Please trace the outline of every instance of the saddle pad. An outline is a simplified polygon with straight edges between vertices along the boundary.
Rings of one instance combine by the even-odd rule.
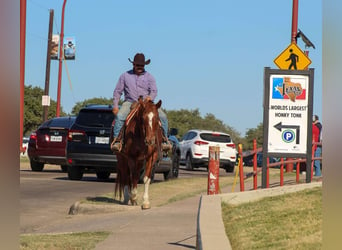
[[[131,110],[126,119],[125,124],[127,127],[129,123],[132,118],[133,118],[137,111],[140,105],[138,104],[139,105],[135,105],[135,107]]]

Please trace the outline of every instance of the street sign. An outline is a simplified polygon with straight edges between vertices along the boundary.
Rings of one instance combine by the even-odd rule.
[[[276,155],[306,155],[308,151],[308,143],[311,139],[309,127],[310,115],[312,112],[312,82],[310,71],[303,71],[303,74],[298,74],[298,71],[286,70],[268,70],[265,84],[266,96],[264,109],[265,121],[265,128],[266,152]]]
[[[305,70],[311,63],[311,61],[307,56],[295,43],[291,43],[274,61],[274,63],[280,68],[278,69],[289,70]]]

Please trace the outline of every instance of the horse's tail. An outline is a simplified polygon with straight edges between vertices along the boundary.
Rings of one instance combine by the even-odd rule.
[[[122,195],[123,197],[124,187],[127,186],[128,186],[130,192],[131,188],[130,182],[129,178],[130,178],[128,165],[127,162],[127,158],[123,155],[119,153],[117,153],[117,172],[115,188],[114,195],[116,198],[118,194],[121,201]]]

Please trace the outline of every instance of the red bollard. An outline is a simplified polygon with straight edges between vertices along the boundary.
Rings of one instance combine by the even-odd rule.
[[[210,146],[209,149],[209,154],[208,173],[208,183],[207,194],[209,195],[218,194],[219,192],[219,156],[220,148],[217,146]]]

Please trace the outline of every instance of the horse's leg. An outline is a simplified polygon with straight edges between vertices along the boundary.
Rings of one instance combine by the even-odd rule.
[[[143,200],[142,209],[147,209],[151,208],[149,200],[149,187],[151,180],[150,178],[151,174],[153,161],[152,158],[150,158],[146,160],[145,171],[145,175],[143,180],[144,182],[144,189]]]
[[[144,191],[143,198],[142,209],[149,209],[151,208],[149,200],[149,187],[151,179],[147,176],[144,176],[144,180],[143,178],[144,184]]]
[[[130,196],[130,200],[132,205],[137,205],[137,201],[138,195],[137,197],[138,192],[137,187],[138,179],[136,172],[137,163],[134,160],[130,159],[128,161],[128,166],[130,174],[129,180],[130,180],[129,184],[131,188]]]
[[[137,187],[133,187],[131,191],[130,200],[132,205],[137,205],[137,197],[138,199],[137,195],[138,191],[137,192]]]
[[[128,202],[130,198],[129,190],[128,185],[125,185],[124,188],[124,193],[123,191],[124,195],[124,199],[123,204],[128,205]]]

